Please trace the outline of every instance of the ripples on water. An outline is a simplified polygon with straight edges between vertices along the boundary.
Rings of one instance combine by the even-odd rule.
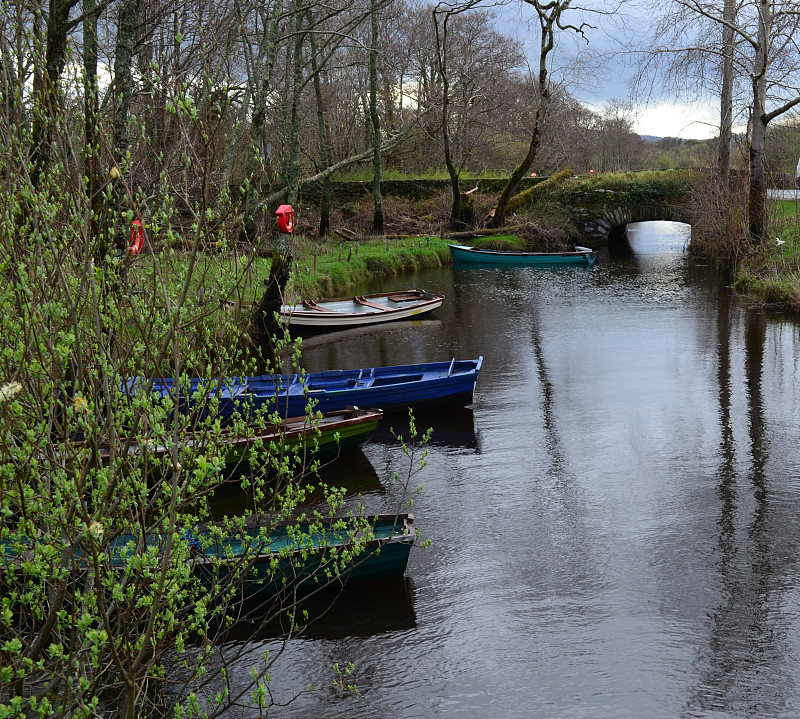
[[[309,344],[304,360],[310,370],[485,356],[473,408],[426,417],[436,430],[414,510],[421,533],[433,546],[413,551],[405,583],[352,589],[305,639],[290,642],[273,674],[273,692],[283,701],[313,685],[280,716],[371,717],[794,717],[800,713],[800,596],[797,564],[800,475],[797,324],[740,308],[709,269],[693,267],[684,255],[687,228],[664,222],[632,227],[629,257],[602,256],[593,270],[451,270],[395,281],[394,286],[421,286],[448,295],[436,318]],[[397,444],[385,428],[362,452],[339,462],[336,476],[373,511],[393,509],[401,498],[391,475],[406,468]],[[358,694],[344,695],[332,689],[334,663],[354,662]],[[249,638],[255,649],[276,648],[274,638]]]

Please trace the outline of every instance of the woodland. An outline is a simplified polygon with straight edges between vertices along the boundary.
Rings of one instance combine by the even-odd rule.
[[[271,418],[238,416],[224,429],[209,408],[219,378],[298,368],[300,347],[280,332],[254,347],[236,314],[223,309],[277,282],[293,247],[275,232],[275,209],[284,203],[295,207],[307,237],[330,237],[348,209],[333,210],[336,180],[361,179],[370,185],[368,220],[357,230],[365,236],[401,234],[380,189],[388,178],[445,178],[449,183],[441,224],[455,230],[486,225],[502,228],[522,179],[568,171],[580,175],[692,166],[703,174],[696,202],[703,251],[731,267],[771,241],[766,189],[771,176],[792,185],[800,147],[799,0],[628,2],[573,4],[573,0],[415,3],[408,0],[218,0],[5,0],[0,17],[0,388],[0,717],[219,716],[235,707],[264,715],[292,698],[273,696],[269,678],[280,670],[281,651],[311,620],[290,587],[253,613],[235,591],[254,560],[246,555],[235,573],[222,569],[216,591],[208,592],[189,571],[193,548],[186,535],[213,516],[213,494],[230,478],[224,466],[226,431],[254,432]],[[317,468],[307,457],[270,445],[239,476],[249,516],[266,532],[279,521],[321,522],[342,514],[358,536],[369,537],[362,507],[347,505],[341,491],[307,482]],[[641,137],[633,131],[636,108],[655,92],[679,98],[712,97],[720,110],[719,130],[711,141]],[[584,87],[601,82],[613,55],[633,68],[631,96],[592,109],[577,99]],[[403,511],[411,507],[425,446],[411,421],[406,432],[407,475],[385,479],[399,484]],[[275,626],[282,645],[265,655],[224,639],[243,626],[248,633]],[[472,212],[471,190],[480,176],[503,180],[484,212]],[[131,225],[144,226],[144,250],[131,251]],[[152,392],[159,377],[172,378],[175,395]],[[246,661],[253,669],[232,683],[228,670]],[[508,17],[525,32],[523,41],[502,30]],[[337,666],[331,683],[347,692],[348,681]],[[124,572],[118,562],[121,537],[129,537]],[[242,534],[242,519],[233,517],[226,531]],[[203,441],[181,441],[190,430]],[[149,446],[167,449],[153,458]]]

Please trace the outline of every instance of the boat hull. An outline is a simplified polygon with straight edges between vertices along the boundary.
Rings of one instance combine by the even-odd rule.
[[[273,596],[283,592],[306,594],[324,587],[403,576],[416,538],[413,514],[363,516],[355,525],[347,518],[321,519],[313,525],[288,523],[280,523],[262,535],[259,521],[249,521],[233,532],[223,523],[210,523],[188,531],[165,534],[158,532],[148,533],[142,543],[140,535],[127,533],[114,536],[104,551],[114,570],[120,571],[127,567],[136,577],[143,552],[156,553],[162,562],[176,562],[176,554],[164,554],[167,548],[181,541],[187,546],[179,552],[180,561],[186,561],[193,576],[198,579],[211,601]],[[25,583],[30,572],[28,553],[36,543],[12,535],[0,548],[13,581]],[[69,570],[77,586],[82,586],[91,561],[83,552],[84,546],[78,545],[70,549],[74,561]],[[365,525],[362,520],[366,520],[371,534],[363,535]]]
[[[543,267],[582,266],[591,267],[595,262],[597,253],[587,248],[581,248],[573,252],[536,253],[487,250],[464,246],[449,245],[452,257],[455,265],[465,265],[534,267],[539,266]]]
[[[229,378],[220,383],[212,381],[205,387],[208,397],[218,399],[218,415],[224,420],[229,420],[236,411],[245,416],[254,411],[276,412],[282,417],[294,417],[304,415],[308,407],[321,412],[334,412],[350,406],[380,408],[385,413],[404,412],[409,409],[471,405],[482,361],[481,357],[476,360],[451,361],[350,370],[336,370],[300,375],[263,375],[255,377]],[[155,385],[154,390],[165,394],[171,391],[172,379],[164,378]],[[193,394],[204,389],[205,380],[194,380],[189,392]]]
[[[293,305],[283,305],[280,312],[282,319],[296,333],[307,334],[380,324],[401,320],[416,319],[432,312],[440,307],[445,297],[417,289],[400,292],[376,294],[305,302]]]
[[[267,540],[268,548],[263,551],[258,550],[257,526],[251,527],[243,538],[235,537],[214,542],[197,552],[192,565],[192,571],[210,592],[225,591],[225,583],[235,581],[228,568],[241,572],[241,556],[249,557],[246,578],[237,582],[237,590],[241,598],[265,597],[288,591],[305,594],[329,585],[337,586],[400,576],[405,573],[411,551],[416,539],[413,514],[377,515],[366,518],[375,534],[357,550],[348,530],[310,529],[303,525],[287,525],[299,529],[299,534],[286,528],[273,530]],[[206,530],[201,528],[192,539],[202,539]],[[339,559],[348,552],[354,555],[346,560]]]
[[[252,448],[276,445],[288,453],[295,452],[324,461],[361,447],[373,436],[383,415],[380,409],[363,410],[356,407],[348,407],[336,412],[327,412],[312,421],[306,415],[290,417],[277,424],[269,422],[262,427],[256,426],[241,435],[223,432],[215,440],[223,449],[224,464],[230,465],[249,460]],[[129,455],[149,456],[155,460],[172,454],[172,445],[148,445],[144,447],[133,443],[129,449]],[[181,449],[203,452],[205,440],[196,438],[191,432],[180,438]],[[106,447],[100,450],[101,461],[108,462],[111,455]]]

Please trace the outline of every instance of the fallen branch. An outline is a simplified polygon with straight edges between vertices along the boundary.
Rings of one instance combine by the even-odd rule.
[[[515,225],[513,226],[506,226],[499,228],[490,228],[479,230],[450,233],[446,236],[446,239],[468,240],[483,237],[487,237],[510,234],[514,234],[525,229],[526,225]]]
[[[532,187],[517,194],[509,200],[506,210],[509,212],[536,199],[537,197],[550,191],[561,184],[567,179],[573,176],[572,170],[566,169],[555,174],[549,178],[537,184]]]

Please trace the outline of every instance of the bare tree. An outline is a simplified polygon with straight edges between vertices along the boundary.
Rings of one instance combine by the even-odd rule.
[[[490,221],[491,226],[498,227],[504,225],[506,209],[522,178],[527,175],[536,158],[540,144],[543,125],[548,112],[551,96],[551,84],[549,76],[549,66],[555,46],[556,32],[561,31],[571,31],[582,35],[586,24],[573,25],[564,21],[563,16],[570,8],[572,0],[554,0],[544,3],[539,0],[524,0],[524,2],[534,8],[539,27],[538,80],[537,86],[538,94],[527,153],[511,174],[499,196]]]
[[[745,113],[748,126],[749,195],[748,200],[749,233],[751,242],[757,245],[763,243],[767,236],[765,150],[768,124],[800,104],[800,84],[797,80],[800,56],[795,39],[800,19],[800,6],[796,1],[748,0],[737,5],[712,3],[701,0],[675,0],[675,13],[663,16],[659,27],[672,29],[664,44],[645,53],[650,63],[667,56],[680,59],[668,68],[668,77],[678,78],[698,91],[707,91],[709,78],[719,80],[720,111],[719,176],[727,183],[730,164],[730,133],[736,105]],[[686,83],[689,72],[697,82]]]
[[[507,138],[498,133],[498,116],[502,111],[502,105],[512,97],[505,89],[514,83],[516,73],[522,65],[523,55],[517,43],[498,34],[492,27],[493,14],[484,9],[479,9],[478,2],[468,1],[458,4],[438,3],[432,11],[435,46],[436,71],[439,80],[441,121],[436,129],[451,185],[452,199],[450,223],[454,229],[472,223],[472,195],[459,189],[461,171],[475,160],[475,156],[481,154],[485,157],[491,152],[491,145],[503,143]]]

